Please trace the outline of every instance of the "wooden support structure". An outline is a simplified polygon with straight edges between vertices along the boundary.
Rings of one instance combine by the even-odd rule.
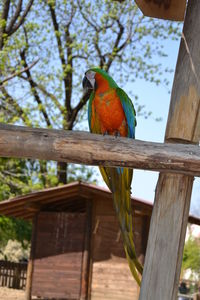
[[[197,145],[175,144],[164,144],[160,143],[146,142],[124,138],[117,138],[110,136],[102,136],[83,132],[55,130],[49,129],[36,129],[12,125],[0,124],[0,157],[7,157],[34,158],[49,160],[61,161],[79,163],[91,165],[118,166],[159,171],[160,172],[172,172],[200,176],[200,147]]]
[[[83,262],[82,263],[82,272],[81,277],[82,275],[81,291],[80,300],[87,300],[88,298],[89,283],[90,267],[90,258],[91,250],[90,245],[91,241],[92,221],[92,202],[88,200],[86,202],[86,216],[87,214],[86,222],[86,226],[84,242]]]
[[[27,271],[26,288],[25,296],[25,300],[31,300],[32,296],[31,297],[32,287],[33,267],[33,264],[35,252],[36,234],[37,218],[37,213],[34,218],[32,230],[31,248],[30,258],[29,259]]]
[[[34,212],[38,212],[40,209],[40,205],[36,204],[38,203],[31,202],[27,202],[25,205],[25,208],[29,211]]]
[[[177,292],[180,273],[187,221],[189,210],[193,181],[193,176],[161,174],[157,185],[154,208],[152,216],[143,276],[140,296],[139,300],[173,300],[177,299]],[[198,143],[200,138],[200,58],[199,54],[200,44],[200,1],[189,0],[188,5],[181,43],[179,53],[172,92],[170,109],[169,114],[166,132],[166,142],[180,141],[183,143]]]
[[[186,0],[136,0],[136,2],[139,7],[142,11],[144,15],[157,18],[170,20],[183,21],[184,19],[186,4]]]

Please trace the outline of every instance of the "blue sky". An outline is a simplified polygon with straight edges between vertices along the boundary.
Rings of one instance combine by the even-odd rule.
[[[168,89],[162,85],[157,86],[144,80],[137,80],[133,83],[127,83],[127,85],[123,87],[126,91],[133,90],[133,93],[138,95],[140,103],[145,105],[145,110],[154,112],[151,116],[145,120],[144,117],[138,117],[137,119],[136,138],[142,140],[158,142],[163,142],[165,133],[165,129],[167,120],[170,101],[171,96],[169,92],[171,89],[173,83],[174,73],[171,73],[167,76],[170,83]],[[158,177],[158,173],[154,172],[139,170],[135,170],[132,185],[132,190],[133,196],[152,202],[154,201],[155,189]],[[165,67],[175,69],[178,53],[180,41],[166,41],[164,46],[165,50],[168,54],[168,57],[159,58],[159,62]],[[195,215],[200,216],[200,198],[199,194],[200,190],[200,180],[195,179],[192,196],[190,212]],[[155,121],[155,117],[161,117],[163,121]],[[99,184],[104,185],[100,178]]]

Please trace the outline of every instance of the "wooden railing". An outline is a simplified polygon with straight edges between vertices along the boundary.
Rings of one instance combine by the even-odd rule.
[[[27,268],[27,263],[25,262],[15,263],[13,262],[0,260],[0,286],[5,286],[10,288],[19,289],[25,289],[26,284]]]

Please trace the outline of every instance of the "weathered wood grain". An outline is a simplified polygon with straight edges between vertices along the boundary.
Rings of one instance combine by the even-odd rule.
[[[172,300],[176,299],[177,287],[179,280],[180,273],[179,266],[182,260],[182,253],[184,242],[188,211],[190,202],[188,198],[191,194],[193,177],[183,176],[167,175],[161,174],[157,186],[154,208],[152,216],[145,263],[142,286],[140,295],[140,299],[151,300],[165,300],[169,299]]]
[[[95,202],[96,207],[93,221],[92,250],[92,271],[91,292],[89,300],[98,300],[102,299],[107,300],[116,299],[120,300],[121,299],[125,300],[138,299],[139,292],[138,289],[137,284],[133,279],[126,259],[121,236],[119,233],[119,226],[114,209],[111,204],[112,203],[105,200],[107,199],[102,199],[101,201]],[[135,216],[133,219],[134,236],[134,240],[137,250],[139,256],[141,247],[141,236],[143,221],[143,217],[139,216],[136,220]],[[106,214],[102,212],[102,204],[104,207]]]
[[[178,282],[179,282],[183,250],[191,196],[193,181],[193,176],[165,174],[160,174],[156,191],[155,202],[152,215],[146,256],[140,296],[139,300],[173,300],[177,299]],[[169,114],[166,132],[166,142],[178,141],[187,142],[198,142],[200,136],[199,127],[200,83],[199,79],[200,71],[200,58],[199,54],[200,44],[200,1],[189,0],[188,5],[187,12],[183,32],[183,36],[179,52],[173,87]]]
[[[31,241],[31,249],[30,256],[28,264],[27,273],[26,285],[25,296],[25,300],[31,300],[32,298],[32,280],[33,276],[34,260],[35,253],[36,239],[36,229],[37,225],[38,215],[36,214],[33,220],[32,232]]]
[[[33,264],[34,264],[32,280],[32,296],[35,295],[47,299],[80,299],[81,285],[82,265],[84,246],[84,236],[86,224],[86,214],[82,213],[48,212],[40,212],[38,215],[38,220],[35,235],[36,241],[34,259]]]
[[[0,156],[7,157],[35,158],[49,160],[61,161],[79,163],[91,165],[118,166],[124,166],[132,168],[152,170],[163,172],[173,172],[200,176],[200,147],[196,145],[165,144],[148,142],[123,138],[118,138],[107,136],[96,135],[84,132],[78,132],[43,129],[36,129],[11,125],[0,124]]]
[[[92,202],[88,200],[86,202],[86,224],[84,242],[84,246],[82,262],[81,282],[80,300],[87,300],[89,297],[88,293],[89,291],[89,285],[90,267],[91,251],[92,249],[90,248],[91,238],[91,234],[92,228],[91,230],[92,224]]]
[[[166,19],[170,20],[183,21],[184,19],[185,10],[186,4],[186,0],[136,0],[137,5],[138,5],[144,14],[144,15],[157,18]]]

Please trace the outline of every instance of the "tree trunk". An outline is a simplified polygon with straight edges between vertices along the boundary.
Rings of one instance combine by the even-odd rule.
[[[40,165],[41,179],[42,182],[44,187],[47,187],[47,171],[48,173],[47,168],[47,161],[40,161]]]
[[[67,174],[68,164],[64,162],[58,162],[57,165],[57,174],[59,182],[60,183],[66,184],[67,182]]]

